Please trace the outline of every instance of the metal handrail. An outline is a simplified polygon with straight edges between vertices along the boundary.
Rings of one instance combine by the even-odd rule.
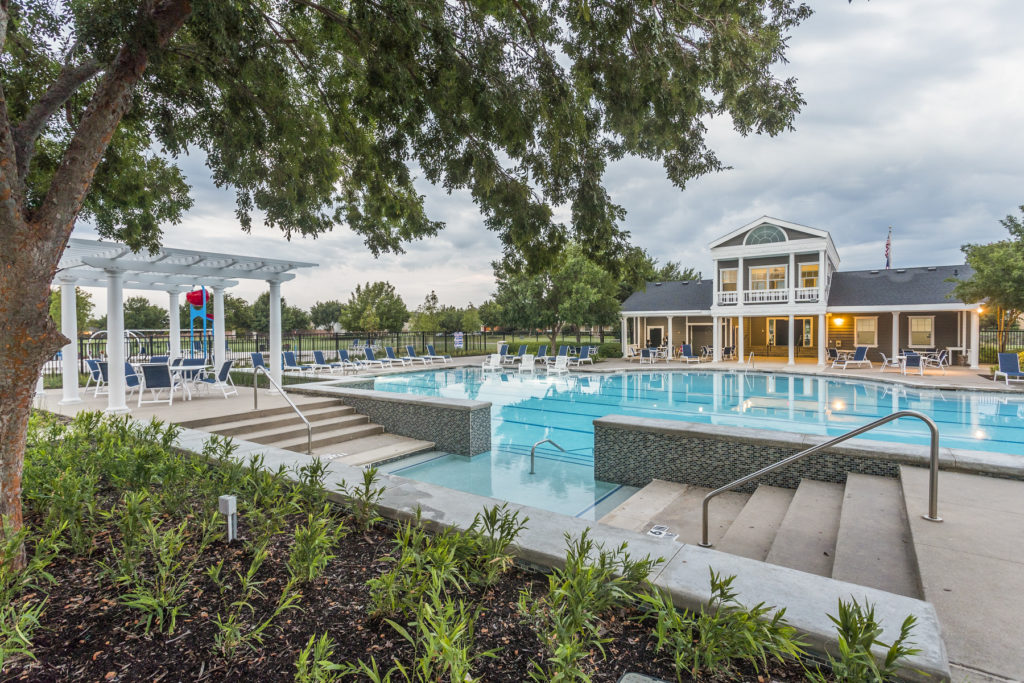
[[[531,457],[531,467],[530,474],[535,474],[535,452],[538,446],[544,443],[550,443],[563,452],[567,452],[565,449],[551,439],[544,439],[535,443],[531,449],[530,459]]]
[[[253,386],[254,410],[258,410],[258,374],[263,373],[267,378],[271,386],[273,386],[305,424],[307,431],[307,454],[312,454],[312,427],[310,422],[301,412],[291,399],[287,395],[279,384],[273,378],[266,367],[262,366],[255,366],[253,370]]]
[[[746,370],[754,368],[755,356],[755,352],[751,351],[748,358]]]
[[[811,447],[725,485],[710,492],[704,497],[702,505],[702,540],[699,545],[703,547],[711,547],[709,540],[709,504],[711,499],[723,493],[761,477],[766,474],[805,457],[838,444],[894,420],[905,417],[912,417],[922,420],[928,426],[930,433],[929,513],[921,516],[928,521],[941,522],[942,518],[938,516],[937,503],[939,438],[938,429],[933,420],[921,412],[909,410],[903,410],[891,414],[840,436],[827,442]]]

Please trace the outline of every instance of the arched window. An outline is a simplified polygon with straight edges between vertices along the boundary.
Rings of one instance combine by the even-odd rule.
[[[744,243],[747,245],[753,245],[774,243],[786,241],[786,236],[784,231],[778,226],[768,224],[764,224],[750,231],[747,236]]]

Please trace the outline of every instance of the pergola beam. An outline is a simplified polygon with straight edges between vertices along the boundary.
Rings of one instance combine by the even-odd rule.
[[[166,262],[152,262],[123,259],[113,259],[93,257],[86,257],[82,259],[84,265],[103,270],[122,270],[128,272],[140,272],[199,277],[262,279],[274,278],[281,281],[294,279],[295,274],[284,272],[289,269],[286,264],[278,265],[266,265],[257,270],[243,270],[231,267],[226,268],[170,264]]]

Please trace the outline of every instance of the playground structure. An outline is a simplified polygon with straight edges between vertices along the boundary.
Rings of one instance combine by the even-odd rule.
[[[208,310],[209,294],[204,286],[199,289],[186,293],[185,298],[189,306],[189,330],[190,348],[189,355],[194,356],[201,347],[203,357],[209,357],[209,348],[208,323],[212,323],[214,319],[214,313]],[[197,319],[201,320],[202,330],[201,344],[197,345],[195,340],[196,324]]]

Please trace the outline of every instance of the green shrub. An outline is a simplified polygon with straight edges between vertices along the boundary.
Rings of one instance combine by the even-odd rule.
[[[618,342],[607,342],[600,345],[598,349],[598,356],[605,359],[622,358],[622,353],[621,344]]]
[[[861,606],[854,598],[849,604],[840,599],[838,606],[839,617],[828,615],[830,620],[836,625],[838,633],[838,658],[828,654],[828,664],[831,671],[831,676],[822,673],[820,668],[808,672],[808,678],[819,683],[832,680],[842,683],[866,682],[875,683],[897,680],[897,665],[903,658],[917,654],[921,651],[911,647],[910,634],[916,623],[916,618],[910,614],[903,622],[899,637],[889,646],[879,640],[882,630],[876,619],[874,607],[870,605]],[[871,652],[872,646],[877,646],[885,651],[885,658],[879,663]]]

